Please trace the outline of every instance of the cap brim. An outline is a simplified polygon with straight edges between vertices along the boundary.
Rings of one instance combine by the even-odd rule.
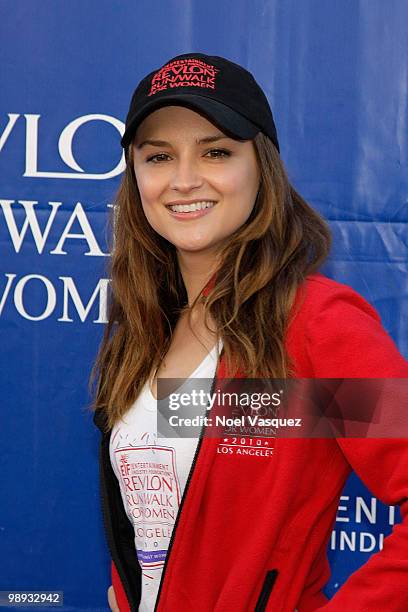
[[[132,140],[138,126],[150,113],[164,106],[174,105],[187,107],[202,114],[230,137],[246,140],[254,138],[256,134],[260,131],[260,128],[240,114],[224,104],[212,98],[207,97],[194,94],[179,94],[165,97],[155,100],[143,106],[143,108],[132,117],[121,140],[122,147],[126,148]]]

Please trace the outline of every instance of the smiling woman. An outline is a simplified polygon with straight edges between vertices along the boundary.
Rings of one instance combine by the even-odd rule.
[[[385,551],[376,554],[346,582],[330,602],[322,592],[328,578],[326,549],[342,490],[351,466],[384,503],[397,504],[408,497],[408,449],[402,439],[314,439],[299,431],[295,439],[272,435],[265,429],[252,434],[240,427],[218,437],[207,436],[207,420],[198,437],[184,437],[172,429],[167,436],[160,431],[159,382],[177,379],[177,388],[207,380],[211,406],[201,406],[210,419],[221,404],[214,400],[225,379],[345,378],[408,377],[408,365],[382,326],[375,310],[352,289],[316,272],[328,254],[331,236],[325,222],[290,185],[280,155],[274,120],[266,96],[249,71],[224,58],[194,53],[178,56],[143,78],[133,94],[122,140],[127,166],[113,207],[109,320],[90,380],[97,380],[94,421],[102,433],[100,460],[103,517],[112,561],[112,585],[107,593],[110,609],[166,612],[276,610],[283,612],[326,610],[331,612],[402,611],[408,609],[407,565],[408,525],[389,536]],[[193,415],[191,403],[181,420],[188,422]],[[261,416],[276,417],[275,407]]]
[[[190,109],[178,106],[166,106],[151,113],[138,128],[131,151],[133,155],[133,166],[144,213],[149,223],[155,231],[174,245],[178,252],[179,264],[184,265],[184,259],[196,254],[194,261],[199,262],[205,272],[211,268],[220,249],[228,238],[246,222],[252,211],[260,184],[260,173],[254,145],[252,141],[239,142],[221,133],[206,119]],[[214,148],[214,142],[224,147]]]

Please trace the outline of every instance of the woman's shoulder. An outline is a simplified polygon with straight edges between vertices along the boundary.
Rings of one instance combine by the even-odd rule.
[[[324,313],[326,318],[331,312],[333,315],[340,309],[346,309],[351,317],[353,313],[357,315],[359,311],[379,321],[380,317],[374,307],[361,295],[351,287],[347,285],[334,280],[320,273],[315,273],[308,276],[298,289],[294,306],[294,311],[307,316],[317,316]]]
[[[306,278],[298,289],[288,332],[288,348],[302,366],[309,364],[316,376],[325,377],[371,377],[408,376],[408,364],[399,352],[394,342],[382,325],[380,317],[375,309],[367,300],[351,287],[333,280],[321,274],[313,274]]]
[[[366,299],[350,286],[335,280],[317,272],[308,276],[300,287],[301,290],[305,290],[307,298],[311,301],[325,300],[329,298],[334,298],[354,300],[360,303],[364,303],[373,308]]]

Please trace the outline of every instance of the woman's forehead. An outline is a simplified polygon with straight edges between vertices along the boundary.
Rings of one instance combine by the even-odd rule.
[[[148,115],[141,123],[136,130],[135,139],[139,141],[142,138],[160,137],[162,140],[166,134],[174,137],[187,136],[190,138],[210,136],[228,136],[222,130],[201,114],[189,108],[171,105],[159,108]]]

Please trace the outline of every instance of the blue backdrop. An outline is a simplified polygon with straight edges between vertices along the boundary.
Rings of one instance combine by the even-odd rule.
[[[402,0],[387,2],[380,0],[188,0],[71,2],[3,0],[0,6],[0,31],[2,43],[0,117],[0,217],[1,429],[0,589],[64,590],[64,610],[107,610],[106,589],[109,584],[109,560],[101,524],[97,472],[98,434],[90,419],[87,380],[106,321],[106,214],[124,167],[119,140],[131,93],[140,78],[173,56],[193,51],[224,56],[249,68],[266,91],[276,119],[282,154],[291,179],[301,194],[329,220],[334,234],[334,249],[324,272],[356,289],[377,308],[387,329],[404,355],[408,356],[407,194],[408,190],[407,147],[408,4]],[[330,546],[333,577],[326,591],[331,596],[357,566],[379,547],[399,515],[380,504],[352,476],[342,498]]]

